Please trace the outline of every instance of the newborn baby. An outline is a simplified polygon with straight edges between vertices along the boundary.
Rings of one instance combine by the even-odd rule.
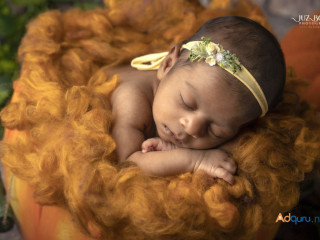
[[[111,73],[119,73],[120,83],[112,95],[111,101],[112,109],[115,118],[112,134],[117,144],[117,153],[119,161],[133,161],[147,174],[159,176],[167,176],[187,172],[202,170],[211,176],[221,178],[232,184],[236,170],[236,164],[231,157],[233,141],[239,130],[265,114],[276,105],[282,94],[285,81],[285,65],[283,55],[279,45],[274,36],[259,24],[246,18],[229,16],[212,19],[203,25],[198,32],[181,44],[173,46],[168,53],[143,57],[135,59],[131,65],[140,69],[144,69],[149,71],[138,71],[129,66],[123,66],[112,70]],[[142,58],[152,64],[140,64]]]

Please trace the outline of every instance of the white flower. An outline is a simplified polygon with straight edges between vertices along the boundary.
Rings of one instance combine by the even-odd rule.
[[[223,52],[224,50],[224,49],[220,44],[216,44],[217,53],[218,52]]]
[[[223,61],[224,59],[224,55],[220,52],[219,51],[216,55],[216,60],[218,63]]]
[[[206,47],[206,51],[208,55],[212,55],[212,54],[216,48],[216,45],[213,43],[211,42],[207,44]]]
[[[216,63],[216,59],[212,56],[210,56],[206,58],[205,62],[209,64],[210,66],[214,66]]]

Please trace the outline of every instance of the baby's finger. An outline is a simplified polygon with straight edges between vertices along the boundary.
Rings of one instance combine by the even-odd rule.
[[[142,149],[149,149],[147,148],[153,145],[153,143],[152,139],[148,139],[144,141],[141,146]]]
[[[145,140],[142,144],[141,149],[142,147],[142,152],[144,153],[149,152],[155,150],[156,150],[158,144],[158,140],[154,138],[152,138]]]
[[[225,169],[220,167],[216,169],[215,170],[215,175],[214,173],[215,177],[217,177],[223,179],[227,182],[232,185],[233,183],[234,185],[234,176],[229,172]]]
[[[236,162],[231,158],[229,157],[224,160],[226,161],[221,162],[221,167],[225,169],[232,174],[235,174],[237,169],[237,167]]]

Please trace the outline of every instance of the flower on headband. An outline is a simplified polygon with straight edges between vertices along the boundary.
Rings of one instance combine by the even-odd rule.
[[[210,39],[205,39],[207,38],[203,37],[202,36],[201,41],[196,41],[187,43],[188,47],[186,48],[190,50],[189,60],[192,62],[196,60],[199,62],[204,59],[205,59],[206,64],[207,63],[211,66],[213,66],[217,64],[221,67],[223,68],[227,68],[231,69],[234,74],[237,70],[241,70],[241,65],[236,55],[231,53],[227,50],[224,50],[222,46],[219,44],[212,43]]]
[[[212,56],[208,56],[205,60],[205,62],[209,64],[211,66],[217,65],[216,64],[217,61],[215,60],[217,59]]]

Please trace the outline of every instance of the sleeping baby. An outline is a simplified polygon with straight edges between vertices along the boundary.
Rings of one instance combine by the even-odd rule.
[[[213,19],[204,24],[195,34],[181,44],[173,46],[168,53],[153,54],[140,57],[133,60],[131,66],[121,66],[111,71],[111,73],[119,73],[120,83],[112,95],[111,101],[113,114],[115,118],[112,133],[117,145],[117,153],[119,161],[131,161],[137,164],[141,170],[148,174],[158,176],[166,176],[202,170],[211,176],[217,178],[222,178],[232,185],[237,168],[235,161],[231,158],[236,135],[242,129],[264,115],[278,103],[281,98],[285,80],[285,65],[283,55],[278,42],[270,32],[254,21],[242,17],[228,16]]]

